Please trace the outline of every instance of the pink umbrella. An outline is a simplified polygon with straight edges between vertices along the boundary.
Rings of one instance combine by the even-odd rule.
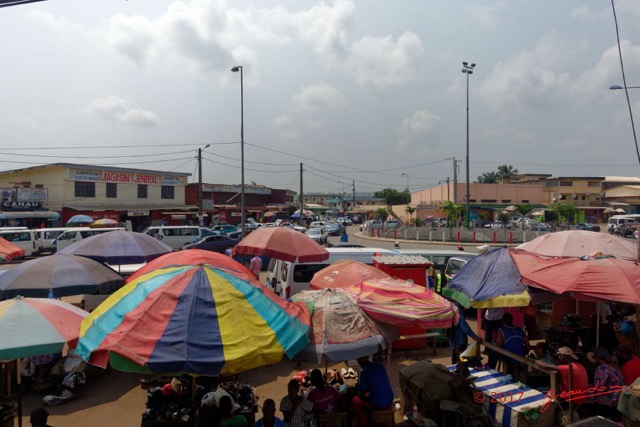
[[[518,248],[536,254],[550,256],[579,257],[593,253],[600,252],[606,255],[612,255],[617,258],[629,260],[636,260],[638,256],[637,244],[632,241],[605,233],[579,230],[569,230],[555,233],[546,234],[519,246]]]
[[[291,262],[297,261],[302,263],[323,261],[329,258],[329,253],[326,249],[304,234],[287,227],[266,227],[257,229],[247,236],[242,239],[233,249],[233,254],[265,256]]]
[[[388,274],[377,268],[364,263],[348,259],[343,259],[335,262],[314,274],[309,287],[311,290],[327,288],[339,288],[358,284],[368,280],[391,278]]]

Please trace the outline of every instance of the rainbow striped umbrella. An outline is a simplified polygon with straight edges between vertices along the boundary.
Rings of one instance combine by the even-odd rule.
[[[175,373],[214,376],[227,373],[231,374],[279,362],[285,354],[291,358],[309,343],[308,328],[296,315],[293,304],[280,301],[265,292],[272,292],[258,285],[247,276],[229,269],[217,268],[207,265],[181,265],[161,268],[142,276],[126,285],[103,302],[81,325],[77,354],[92,363],[103,366],[109,361],[114,368],[125,371],[160,374]]]

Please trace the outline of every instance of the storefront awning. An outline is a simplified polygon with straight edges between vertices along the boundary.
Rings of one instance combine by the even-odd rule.
[[[604,202],[611,206],[630,206],[630,204],[621,202],[609,201],[611,202]]]
[[[60,219],[60,215],[56,212],[50,211],[14,211],[10,212],[0,212],[0,219],[26,219],[30,218],[45,219],[51,219],[56,220]]]

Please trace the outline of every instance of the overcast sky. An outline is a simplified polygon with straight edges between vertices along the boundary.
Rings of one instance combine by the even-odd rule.
[[[211,145],[203,151],[203,182],[240,184],[240,74],[229,71],[235,65],[243,65],[244,101],[245,181],[299,191],[299,165],[304,163],[304,192],[350,192],[353,180],[357,192],[408,186],[414,192],[453,176],[453,157],[460,160],[460,181],[466,180],[466,75],[461,72],[463,61],[478,64],[469,79],[470,179],[509,163],[523,173],[547,173],[560,176],[640,175],[640,170],[624,90],[609,90],[609,85],[623,84],[611,0],[558,1],[552,0],[457,1],[453,0],[282,1],[150,0],[52,0],[0,9],[0,171],[56,162],[84,163],[192,173],[197,181],[196,149]],[[640,87],[640,0],[615,0],[627,85]],[[640,116],[640,89],[628,91],[637,123]]]

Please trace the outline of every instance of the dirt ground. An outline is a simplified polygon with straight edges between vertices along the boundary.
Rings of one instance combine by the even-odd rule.
[[[141,416],[145,408],[146,390],[141,387],[138,375],[109,370],[104,376],[89,382],[79,389],[76,399],[63,405],[46,408],[50,414],[49,421],[50,426],[83,427],[130,426],[140,425]],[[252,370],[239,375],[239,382],[250,384],[255,387],[259,405],[267,398],[273,398],[278,406],[280,400],[286,393],[286,384],[296,371],[317,368],[324,369],[324,365],[303,363],[301,368],[297,368],[294,361],[285,360],[278,364]],[[399,371],[417,360],[431,359],[432,361],[446,365],[450,363],[450,351],[448,347],[439,347],[435,356],[428,349],[402,350],[393,353],[388,370],[396,398],[401,398],[402,394],[399,382]],[[32,392],[23,397],[23,426],[29,426],[29,413],[35,408],[42,405],[41,397]],[[401,410],[396,412],[396,424],[402,426],[409,426],[413,424],[403,420]],[[329,368],[341,368],[347,366],[357,366],[355,360],[341,363],[329,365]],[[386,359],[379,362],[386,364]]]

